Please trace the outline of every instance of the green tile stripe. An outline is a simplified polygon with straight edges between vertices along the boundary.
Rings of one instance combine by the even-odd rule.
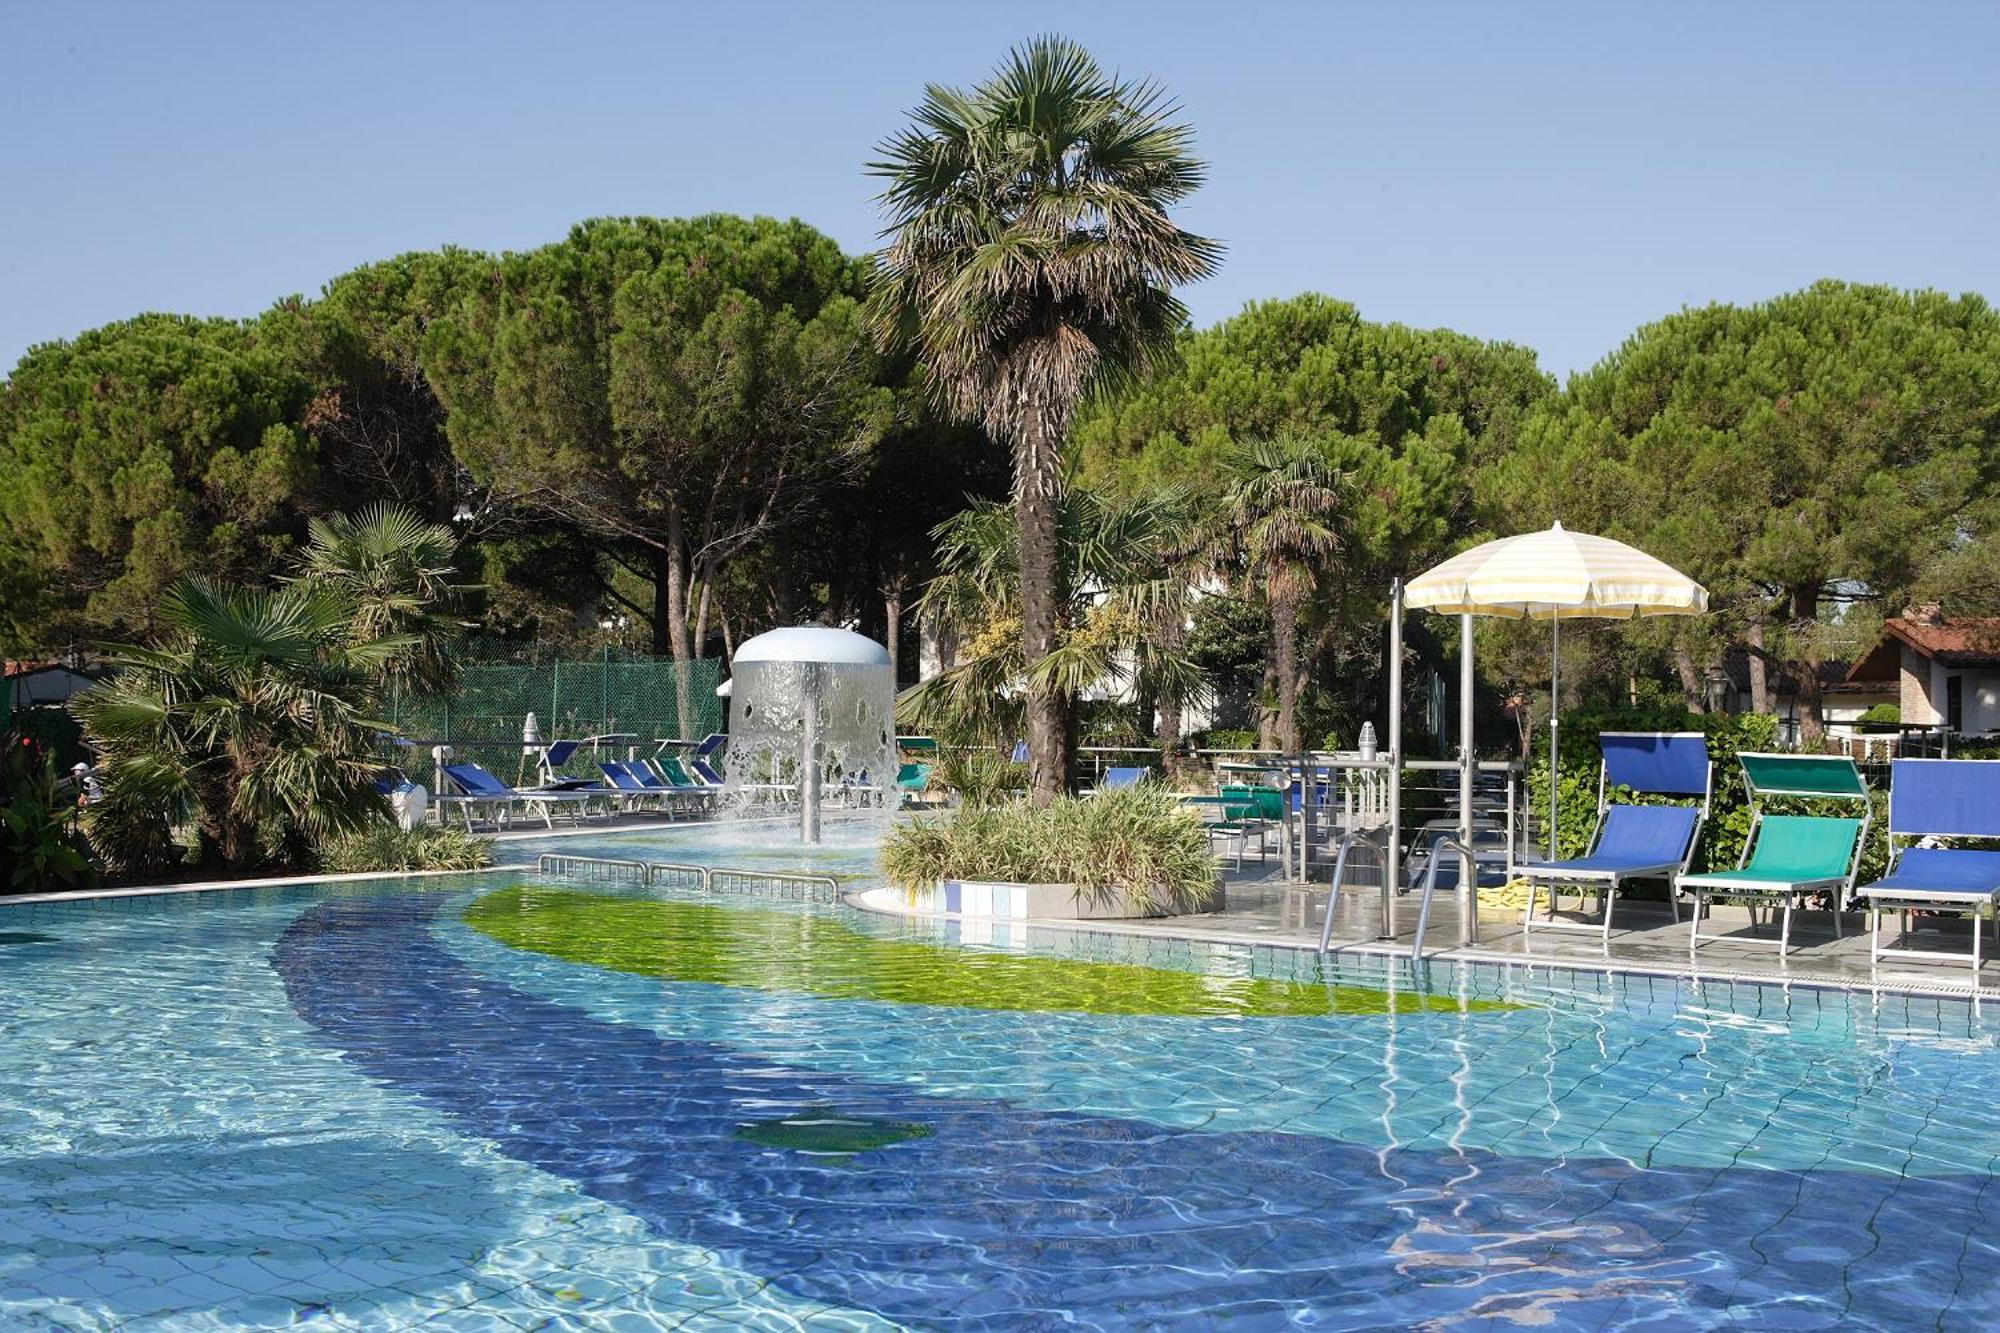
[[[1475,1000],[1308,981],[1223,976],[1140,965],[977,950],[866,935],[828,916],[685,902],[636,899],[522,885],[497,891],[472,903],[464,913],[467,924],[504,944],[575,962],[661,979],[851,999],[980,1009],[1192,1016],[1286,1017],[1506,1010],[1524,1007],[1495,1000]]]

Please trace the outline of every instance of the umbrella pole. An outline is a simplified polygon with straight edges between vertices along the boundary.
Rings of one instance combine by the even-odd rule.
[[[1559,859],[1557,843],[1558,788],[1559,784],[1557,763],[1559,732],[1559,670],[1560,616],[1552,613],[1552,658],[1550,740],[1550,769],[1548,859],[1553,862]]]
[[[1380,939],[1393,939],[1396,935],[1394,902],[1400,878],[1401,786],[1403,767],[1402,729],[1403,697],[1402,667],[1404,615],[1402,581],[1399,577],[1392,584],[1390,654],[1388,665],[1390,707],[1387,722],[1389,769],[1387,799],[1388,836],[1381,862],[1382,870]],[[1340,885],[1335,884],[1332,891],[1338,893]]]
[[[1461,615],[1460,706],[1460,841],[1466,850],[1461,852],[1461,870],[1458,889],[1459,911],[1458,944],[1462,949],[1477,940],[1476,865],[1471,854],[1475,774],[1474,721],[1474,617],[1468,612]]]

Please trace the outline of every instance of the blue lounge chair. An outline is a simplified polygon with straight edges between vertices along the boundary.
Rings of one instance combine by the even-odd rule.
[[[1899,839],[2000,838],[2000,762],[1990,760],[1896,759],[1892,763],[1888,829],[1890,862],[1887,876],[1857,890],[1871,917],[1871,976],[1882,957],[1957,962],[1968,956],[1943,950],[1883,946],[1881,918],[1892,911],[1902,916],[1898,943],[1911,934],[1911,911],[1971,918],[1970,978],[1976,990],[1982,961],[1982,917],[2000,912],[2000,850],[1899,844]]]
[[[1134,767],[1112,767],[1105,769],[1097,785],[1097,790],[1119,790],[1138,786],[1148,777],[1150,770],[1142,765]]]
[[[1599,816],[1588,854],[1580,858],[1523,863],[1515,871],[1529,882],[1529,901],[1523,920],[1523,948],[1527,947],[1535,927],[1536,901],[1545,888],[1551,905],[1542,929],[1597,932],[1607,955],[1617,892],[1628,881],[1657,879],[1668,883],[1668,901],[1678,922],[1678,904],[1672,880],[1686,871],[1712,801],[1713,768],[1703,733],[1600,732]],[[1597,896],[1600,922],[1567,921],[1557,914],[1560,895],[1565,888]],[[1642,795],[1699,799],[1699,806],[1611,803],[1611,794],[1620,790]]]
[[[637,811],[642,811],[644,802],[653,802],[655,810],[671,818],[681,806],[671,798],[671,794],[658,789],[634,771],[635,765],[622,761],[600,761],[598,765],[610,789],[627,808]]]
[[[576,753],[585,742],[574,740],[556,740],[545,746],[540,753],[538,764],[538,787],[543,790],[588,790],[596,786],[590,778],[563,774],[560,770]]]
[[[1690,957],[1694,956],[1702,941],[1726,937],[1701,934],[1700,921],[1711,901],[1741,901],[1749,907],[1754,932],[1758,907],[1782,908],[1783,918],[1776,944],[1782,961],[1789,952],[1789,931],[1795,907],[1810,895],[1824,893],[1830,898],[1836,937],[1841,933],[1840,916],[1852,889],[1870,819],[1868,790],[1852,759],[1840,756],[1747,753],[1738,755],[1752,810],[1752,827],[1737,869],[1676,876],[1676,886],[1695,895],[1690,924]],[[1810,799],[1823,803],[1840,803],[1859,812],[1858,817],[1766,813],[1765,807],[1772,797]]]
[[[510,814],[515,807],[522,806],[541,816],[549,827],[553,829],[553,811],[560,805],[580,820],[593,796],[588,792],[512,788],[475,762],[444,765],[443,773],[458,789],[458,794],[444,799],[459,805],[469,830],[472,806],[487,804],[500,816]]]

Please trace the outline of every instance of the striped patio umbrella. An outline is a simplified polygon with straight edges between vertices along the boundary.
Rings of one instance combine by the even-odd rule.
[[[1465,836],[1470,837],[1471,758],[1471,616],[1550,620],[1552,636],[1551,773],[1557,754],[1556,696],[1560,621],[1581,618],[1629,619],[1657,615],[1696,615],[1705,613],[1709,596],[1700,584],[1656,558],[1614,539],[1566,530],[1558,522],[1549,529],[1491,541],[1459,554],[1412,580],[1401,589],[1401,606],[1464,616],[1461,670],[1461,730],[1467,766],[1461,784]],[[1556,783],[1550,783],[1550,858],[1555,859]],[[1395,620],[1400,658],[1400,613]]]
[[[1566,530],[1558,522],[1549,529],[1491,541],[1456,555],[1406,585],[1405,605],[1440,613],[1540,619],[1608,618],[1623,619],[1657,615],[1696,615],[1707,611],[1707,591],[1698,583],[1656,558],[1614,539]]]

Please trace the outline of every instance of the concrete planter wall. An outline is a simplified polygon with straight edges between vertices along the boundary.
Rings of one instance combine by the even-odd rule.
[[[1173,915],[1164,905],[1150,898],[1146,909],[1134,913],[1123,893],[1080,895],[1074,885],[947,880],[928,891],[928,902],[920,893],[918,907],[942,914],[1008,919],[1092,920]],[[1208,910],[1220,910],[1224,901],[1220,884]]]

